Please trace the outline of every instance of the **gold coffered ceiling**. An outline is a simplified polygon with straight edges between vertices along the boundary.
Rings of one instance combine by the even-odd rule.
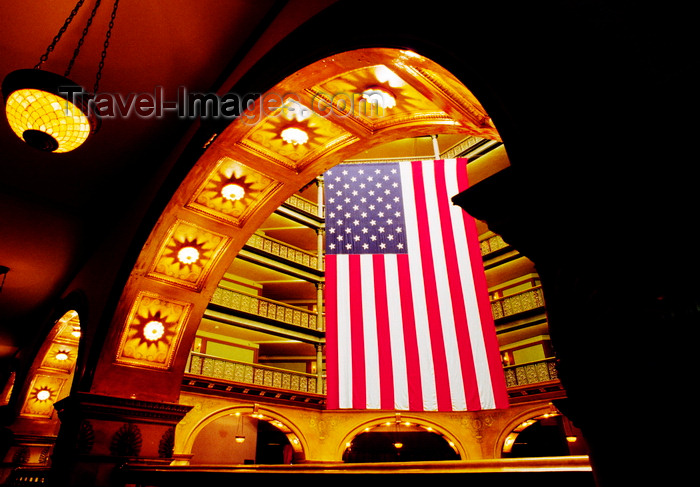
[[[154,260],[152,270],[148,273],[150,277],[186,287],[196,289],[200,289],[208,275],[208,271],[217,260],[228,243],[228,238],[223,235],[217,234],[185,221],[177,221],[173,226]]]
[[[501,140],[489,116],[473,94],[452,75],[427,59],[407,51],[387,49],[368,49],[335,56],[321,61],[291,76],[264,94],[245,113],[237,127],[230,127],[222,136],[227,144],[233,144],[257,158],[300,172],[313,162],[334,152],[352,146],[365,146],[396,137],[394,133],[403,130],[402,137],[439,133],[460,133],[492,140]],[[382,108],[363,99],[364,91],[375,88],[383,89],[394,96],[396,105],[391,108]],[[308,142],[301,144],[288,143],[282,138],[282,131],[288,127],[295,127],[307,132]]]
[[[81,328],[77,313],[72,311],[67,313],[57,321],[41,351],[37,357],[30,384],[25,393],[21,411],[21,416],[48,419],[54,414],[54,403],[66,395],[71,381],[77,358],[80,333]]]
[[[452,125],[457,123],[431,101],[430,97],[424,96],[398,74],[396,69],[392,70],[383,64],[379,64],[350,71],[323,82],[311,89],[314,99],[323,100],[322,107],[333,106],[339,117],[348,118],[347,123],[360,125],[365,133],[370,134],[387,127],[428,122]],[[362,96],[365,91],[374,88],[382,89],[395,97],[395,106],[388,108],[368,102]]]
[[[190,304],[146,292],[142,292],[137,296],[127,319],[125,325],[116,359],[118,363],[137,365],[142,367],[168,369],[172,362],[175,351],[190,310]]]
[[[243,114],[210,140],[196,165],[174,196],[143,249],[122,297],[114,325],[119,338],[115,347],[116,362],[134,367],[169,369],[178,356],[183,363],[190,344],[180,345],[181,336],[192,337],[216,287],[240,249],[263,222],[282,202],[326,169],[373,146],[398,139],[436,134],[463,134],[491,140],[500,140],[492,121],[472,93],[453,76],[431,61],[412,52],[394,49],[365,49],[336,55],[319,61],[291,75],[257,99]],[[362,95],[367,90],[380,94],[380,102],[392,101],[386,108],[367,102]],[[294,128],[301,139],[292,141],[283,136],[283,130]],[[185,261],[178,257],[187,250]]]
[[[353,141],[353,136],[333,122],[310,109],[306,105],[293,103],[294,99],[299,97],[281,99],[279,107],[263,118],[243,139],[239,145],[247,151],[296,171],[302,170],[307,164],[329,152],[336,146]],[[294,128],[302,131],[309,137],[305,143],[294,143],[286,142],[283,137],[283,131],[288,128]],[[277,95],[268,95],[274,99]],[[300,113],[304,114],[300,117],[296,116]]]
[[[186,205],[187,208],[236,227],[242,226],[250,215],[275,191],[280,184],[264,174],[236,160],[223,156],[217,163],[215,167],[194,194]],[[240,194],[230,195],[226,194],[226,188],[232,185],[239,188]]]

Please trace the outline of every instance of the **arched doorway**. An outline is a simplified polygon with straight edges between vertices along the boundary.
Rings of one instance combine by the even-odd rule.
[[[546,412],[526,419],[512,429],[504,441],[502,452],[504,458],[540,457],[552,456],[585,455],[589,454],[587,445],[579,429],[575,427],[567,417],[557,412]]]
[[[397,414],[395,417],[369,423],[353,434],[345,443],[341,461],[348,463],[407,462],[430,461],[451,461],[463,459],[459,446],[455,442],[448,434],[429,422],[423,420],[409,419]]]
[[[207,420],[193,433],[194,437],[190,441],[189,463],[193,465],[204,464],[231,465],[256,464],[270,465],[281,464],[290,464],[303,460],[304,452],[299,438],[292,428],[268,410],[253,405],[252,407],[240,407],[217,413],[214,417]]]
[[[433,461],[442,461],[459,460],[460,456],[448,440],[438,433],[419,426],[407,426],[390,424],[383,427],[379,426],[356,436],[346,450],[343,456],[343,461],[349,463],[398,462]]]

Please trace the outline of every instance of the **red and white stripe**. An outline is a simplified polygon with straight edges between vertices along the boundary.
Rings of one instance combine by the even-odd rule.
[[[468,187],[465,158],[433,161],[416,161],[402,166],[401,175],[408,254],[370,255],[339,254],[326,256],[326,320],[328,408],[333,409],[387,409],[422,411],[458,411],[505,408],[508,402],[475,224],[472,218],[451,202],[451,198]]]

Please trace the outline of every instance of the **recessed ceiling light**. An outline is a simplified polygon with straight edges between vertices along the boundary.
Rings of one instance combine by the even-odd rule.
[[[221,195],[226,199],[232,201],[237,201],[241,199],[245,196],[245,189],[241,185],[234,183],[230,183],[222,187],[221,191]]]
[[[163,335],[165,330],[163,324],[159,321],[154,321],[147,322],[145,326],[144,324],[143,335],[147,340],[152,341],[156,341],[160,339]]]
[[[305,144],[308,140],[308,134],[301,129],[294,127],[289,127],[285,129],[280,134],[285,142],[290,143],[294,145],[298,145]]]
[[[177,254],[178,259],[181,263],[186,264],[192,264],[196,262],[199,258],[200,254],[198,249],[192,246],[187,246],[180,249]]]
[[[367,102],[378,107],[388,109],[396,106],[396,99],[392,93],[380,87],[371,87],[364,91],[362,95]]]
[[[60,361],[64,361],[68,360],[69,356],[69,353],[65,351],[60,351],[56,353],[55,358],[56,360]]]
[[[51,393],[49,390],[45,389],[40,389],[36,394],[36,398],[38,401],[42,401],[42,402],[47,400],[51,397]]]

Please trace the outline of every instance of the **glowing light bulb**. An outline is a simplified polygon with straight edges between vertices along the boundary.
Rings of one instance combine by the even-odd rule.
[[[72,151],[84,143],[92,132],[94,127],[88,117],[80,108],[69,101],[54,94],[42,90],[25,88],[16,90],[9,95],[6,105],[6,115],[10,126],[16,135],[31,145],[44,151],[60,153]]]
[[[224,186],[221,190],[221,195],[226,199],[232,201],[236,201],[242,199],[245,195],[245,189],[241,186],[235,183],[231,183]]]
[[[304,131],[298,128],[294,127],[289,127],[285,129],[280,134],[285,142],[295,145],[305,144],[308,140],[308,134]]]
[[[376,87],[378,88],[371,88],[364,91],[362,95],[364,99],[366,99],[368,103],[375,105],[381,108],[392,108],[396,106],[396,99],[391,93],[386,90]]]
[[[59,361],[64,361],[68,359],[69,358],[69,354],[67,352],[63,351],[59,351],[55,356],[55,359]]]
[[[184,264],[191,264],[195,263],[199,259],[200,255],[199,251],[194,247],[190,246],[182,247],[178,252],[177,256],[179,261]]]
[[[158,321],[150,321],[145,325],[143,330],[143,334],[146,339],[150,341],[156,341],[160,339],[164,334],[165,329],[163,324]]]
[[[41,401],[45,401],[49,399],[51,395],[50,391],[45,389],[42,389],[37,392],[36,396],[37,400]]]

